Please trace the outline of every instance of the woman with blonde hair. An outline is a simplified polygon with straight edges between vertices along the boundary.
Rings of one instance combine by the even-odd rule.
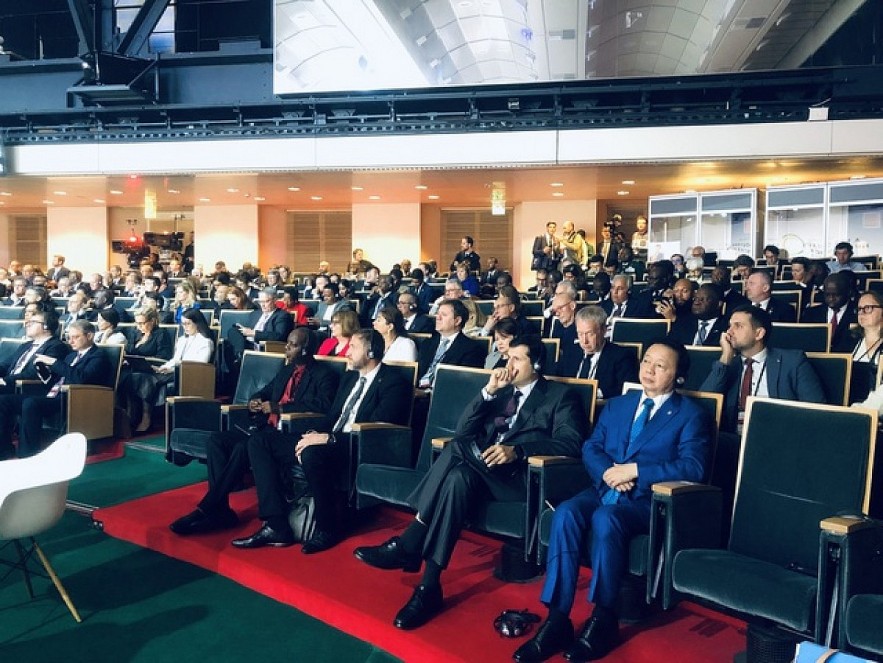
[[[174,320],[176,324],[181,324],[182,315],[184,311],[191,309],[200,309],[200,304],[197,300],[197,292],[193,284],[190,280],[186,279],[179,282],[175,289],[174,312]]]
[[[317,352],[318,355],[332,356],[345,356],[349,346],[350,340],[355,333],[360,327],[358,315],[353,311],[349,309],[342,309],[333,314],[330,326],[331,336],[322,343]]]

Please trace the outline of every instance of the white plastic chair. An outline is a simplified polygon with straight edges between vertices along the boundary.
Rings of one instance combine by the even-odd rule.
[[[0,541],[5,541],[0,550],[12,544],[17,550],[19,559],[18,563],[0,560],[0,562],[11,567],[0,581],[17,569],[22,571],[30,598],[35,598],[29,574],[43,574],[28,568],[28,562],[35,553],[76,621],[81,623],[81,618],[56,573],[34,537],[55,525],[64,513],[69,481],[83,473],[87,448],[85,435],[78,433],[70,433],[61,437],[41,453],[29,458],[0,461]],[[29,540],[30,545],[23,544],[23,540]]]

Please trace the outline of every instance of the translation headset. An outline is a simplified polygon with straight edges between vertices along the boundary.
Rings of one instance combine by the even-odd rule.
[[[540,621],[539,616],[526,610],[504,610],[494,621],[493,625],[495,630],[502,636],[510,638],[520,637],[529,632],[534,624]]]

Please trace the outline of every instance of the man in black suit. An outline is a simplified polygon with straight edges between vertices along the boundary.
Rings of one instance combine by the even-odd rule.
[[[430,389],[434,383],[435,373],[440,363],[481,368],[487,355],[486,346],[464,335],[461,330],[468,319],[468,311],[461,301],[454,299],[446,299],[439,305],[435,320],[435,332],[430,339],[421,344],[418,353],[418,387],[422,389]]]
[[[850,272],[837,272],[830,275],[824,280],[823,293],[825,304],[813,306],[805,310],[801,318],[801,322],[808,323],[827,323],[832,329],[831,341],[829,351],[851,353],[855,347],[856,341],[850,334],[850,325],[857,322],[857,313],[850,299],[852,286]]]
[[[720,335],[727,331],[728,321],[722,313],[722,301],[723,295],[720,287],[712,283],[706,283],[699,287],[693,298],[691,310],[685,314],[678,314],[672,323],[668,338],[684,345],[697,345],[715,347],[720,346]]]
[[[431,307],[434,299],[433,290],[425,281],[426,276],[422,269],[418,268],[411,271],[412,284],[411,291],[415,298],[419,313],[427,314]]]
[[[1,303],[5,306],[25,306],[25,295],[28,285],[27,279],[23,277],[19,276],[13,280],[12,287],[8,297]]]
[[[338,385],[338,377],[333,371],[313,358],[318,346],[318,338],[312,330],[302,327],[294,330],[289,334],[285,350],[285,363],[272,380],[249,398],[248,407],[253,422],[248,431],[234,430],[212,433],[207,449],[208,490],[194,511],[174,521],[169,528],[178,535],[203,533],[234,526],[239,522],[229,505],[229,495],[235,488],[248,468],[248,441],[250,437],[261,435],[280,438],[283,434],[278,430],[281,413],[298,412],[325,412],[330,407]]]
[[[522,313],[520,296],[517,290],[511,285],[505,285],[500,288],[494,303],[492,315],[488,316],[487,320],[482,328],[478,332],[479,336],[492,336],[494,327],[498,321],[504,318],[512,318],[516,325],[516,335],[535,334],[540,334],[540,329],[534,328]]]
[[[546,381],[541,374],[545,352],[538,337],[512,340],[507,366],[493,371],[487,384],[466,409],[458,424],[456,435],[408,499],[418,513],[401,537],[394,537],[379,546],[366,546],[355,549],[355,556],[369,565],[383,569],[418,570],[425,559],[426,564],[422,580],[410,599],[395,617],[394,626],[403,629],[412,629],[423,625],[442,610],[443,602],[440,575],[448,563],[465,521],[476,505],[489,498],[507,501],[522,501],[526,493],[526,458],[532,455],[548,454],[578,457],[581,443],[587,432],[586,412],[576,393],[564,384]]]
[[[479,272],[481,268],[480,257],[474,250],[474,239],[470,236],[464,236],[461,240],[461,250],[455,256],[450,266],[449,271],[454,272],[457,264],[464,262],[468,262],[470,274]]]
[[[481,274],[480,283],[480,293],[482,297],[492,298],[496,291],[496,284],[497,278],[501,272],[498,266],[498,261],[496,257],[490,257],[486,259],[487,270]]]
[[[17,350],[8,360],[0,365],[0,394],[10,394],[15,393],[15,380],[34,380],[39,378],[35,366],[35,358],[39,353],[58,359],[64,358],[71,349],[55,335],[58,329],[58,317],[54,309],[36,310],[24,323],[27,342],[21,344]],[[0,458],[4,457],[4,452],[9,450],[0,449]]]
[[[749,303],[746,297],[745,297],[732,286],[730,269],[723,266],[716,266],[711,273],[711,282],[719,285],[724,294],[723,301],[723,312],[727,317],[732,311],[741,306]]]
[[[610,398],[621,394],[625,382],[638,380],[638,361],[636,353],[630,348],[620,346],[605,340],[607,315],[600,306],[591,305],[582,308],[576,313],[575,320],[577,343],[562,347],[554,374],[565,377],[592,378],[598,381],[598,398]]]
[[[364,327],[370,327],[380,310],[387,307],[391,307],[395,305],[396,295],[394,288],[394,278],[390,275],[384,275],[379,277],[377,287],[365,301],[361,309],[361,322]]]
[[[293,327],[293,318],[288,312],[276,306],[277,294],[275,288],[263,288],[258,295],[259,309],[250,316],[248,326],[232,327],[226,340],[239,351],[239,356],[246,346],[246,341],[253,347],[257,349],[262,341],[281,341],[286,340]]]
[[[435,325],[434,320],[427,315],[419,312],[419,307],[415,295],[409,292],[400,293],[396,307],[402,314],[406,331],[410,333],[432,333],[435,329]]]
[[[548,332],[544,335],[548,338],[557,338],[559,342],[559,355],[568,347],[574,347],[577,343],[577,331],[574,321],[576,312],[575,289],[571,287],[565,287],[558,292],[553,299],[551,307],[552,316],[549,321]]]
[[[768,313],[772,322],[782,322],[791,323],[796,322],[796,312],[790,303],[772,299],[772,277],[767,270],[754,270],[745,281],[744,287],[745,295],[751,304],[762,309]]]
[[[384,347],[383,337],[376,330],[362,329],[353,335],[347,355],[353,367],[342,378],[332,405],[324,410],[324,417],[319,421],[312,420],[301,424],[285,435],[257,435],[249,438],[248,451],[259,499],[259,516],[264,523],[253,535],[232,541],[235,547],[248,549],[269,546],[284,547],[292,544],[294,537],[288,521],[289,506],[285,498],[284,475],[297,461],[302,467],[315,502],[316,526],[313,535],[302,547],[304,554],[318,553],[334,546],[341,536],[336,512],[335,487],[337,477],[347,465],[350,452],[346,434],[350,432],[354,423],[377,422],[404,424],[410,410],[407,404],[412,397],[412,386],[389,366],[381,364]]]
[[[90,322],[79,320],[71,325],[68,338],[72,350],[62,360],[47,354],[39,353],[34,356],[37,373],[51,385],[47,396],[26,396],[19,394],[7,394],[0,397],[0,449],[10,449],[13,426],[19,417],[19,433],[18,456],[22,458],[31,456],[41,451],[41,432],[43,418],[61,409],[64,405],[64,399],[58,397],[63,385],[89,384],[111,386],[114,372],[107,355],[93,344],[95,328]]]
[[[548,271],[556,269],[560,260],[560,243],[555,234],[557,230],[557,224],[552,221],[546,223],[546,230],[543,234],[536,236],[532,248],[532,258],[531,269],[537,271],[543,269]]]
[[[70,274],[70,270],[65,265],[65,257],[56,253],[53,257],[52,267],[48,270],[46,275],[47,279],[54,284],[58,283],[59,279],[66,277]]]
[[[609,320],[614,320],[618,318],[639,318],[643,319],[660,317],[655,311],[649,299],[631,295],[632,280],[630,276],[622,274],[616,274],[611,280],[610,298],[601,302],[601,306],[607,315]]]

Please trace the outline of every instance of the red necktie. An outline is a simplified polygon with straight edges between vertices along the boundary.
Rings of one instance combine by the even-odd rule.
[[[286,385],[278,404],[281,412],[282,406],[288,403],[292,400],[292,396],[296,391],[305,369],[305,365],[301,365],[294,370]],[[275,413],[271,413],[268,417],[268,423],[271,427],[276,428],[279,421],[279,414]]]
[[[754,361],[749,358],[745,358],[745,368],[741,385],[739,400],[739,410],[743,412],[745,411],[747,399],[751,394],[751,387],[753,375],[753,365]]]
[[[834,309],[830,324],[831,330],[829,348],[830,351],[830,346],[833,345],[834,338],[837,331],[838,323],[838,311]]]

